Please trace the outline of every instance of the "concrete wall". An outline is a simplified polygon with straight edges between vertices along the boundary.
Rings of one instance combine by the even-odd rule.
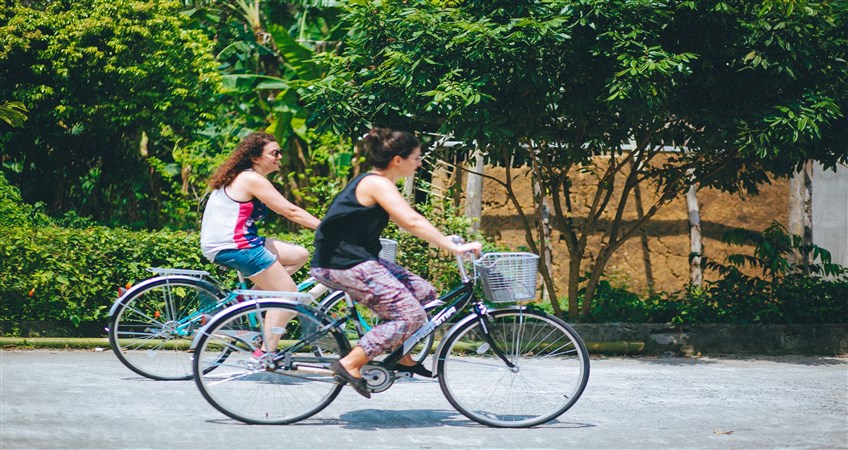
[[[824,171],[820,165],[815,165],[812,179],[813,185],[812,189],[813,239],[815,244],[831,252],[832,262],[848,267],[848,168],[839,165],[835,172],[830,170]]]

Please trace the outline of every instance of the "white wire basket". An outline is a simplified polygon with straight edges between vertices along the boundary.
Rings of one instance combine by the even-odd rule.
[[[396,262],[397,246],[398,245],[397,241],[390,239],[381,237],[379,240],[382,247],[379,253],[379,257],[380,259],[394,263]]]
[[[481,280],[485,297],[492,302],[504,303],[535,299],[536,295],[536,281],[538,270],[538,255],[530,253],[516,253],[487,253],[474,262],[475,271]]]

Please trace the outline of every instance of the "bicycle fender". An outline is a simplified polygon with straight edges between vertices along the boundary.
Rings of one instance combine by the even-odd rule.
[[[200,278],[180,275],[172,275],[168,276],[160,276],[149,278],[133,286],[129,289],[114,302],[109,310],[108,317],[112,318],[121,303],[127,298],[134,295],[138,292],[147,288],[151,284],[157,283],[163,280],[180,281],[187,281],[198,282],[207,285],[207,286],[211,292],[215,292],[219,295],[223,294],[220,288],[206,280]]]

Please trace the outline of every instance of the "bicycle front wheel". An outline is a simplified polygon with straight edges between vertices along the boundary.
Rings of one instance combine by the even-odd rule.
[[[579,399],[587,383],[589,375],[589,358],[585,345],[575,331],[562,320],[544,313],[516,308],[492,310],[484,324],[492,341],[486,339],[486,330],[476,318],[462,325],[445,337],[446,341],[438,356],[437,368],[440,386],[447,399],[460,413],[481,424],[497,427],[530,427],[550,421],[564,413]],[[509,367],[495,351],[492,344],[498,348],[514,367]]]
[[[203,279],[183,276],[167,276],[149,279],[129,290],[120,300],[110,318],[109,333],[110,345],[118,358],[126,367],[143,376],[158,380],[182,380],[192,378],[191,356],[188,351],[194,334],[212,314],[225,294],[213,284]]]
[[[332,328],[320,329],[324,324],[309,307],[285,301],[271,299],[247,302],[229,308],[217,316],[199,334],[195,345],[194,374],[196,384],[205,399],[219,411],[234,419],[253,424],[288,424],[307,418],[322,410],[337,396],[342,387],[334,378],[327,366],[349,352],[350,347],[343,334]],[[265,318],[269,317],[293,317],[286,323],[268,327]],[[263,342],[278,341],[279,345],[262,354]],[[225,360],[219,358],[222,348],[231,352]]]

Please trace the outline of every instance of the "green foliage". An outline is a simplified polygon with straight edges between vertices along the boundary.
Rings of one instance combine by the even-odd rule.
[[[750,324],[757,323],[789,324],[800,323],[848,323],[848,270],[830,262],[830,253],[816,245],[804,245],[800,236],[791,235],[776,221],[760,233],[743,230],[733,230],[725,234],[722,242],[738,245],[754,245],[752,255],[734,254],[727,256],[726,265],[703,258],[706,267],[716,272],[720,278],[710,282],[703,288],[690,286],[680,295],[662,294],[643,299],[625,289],[616,288],[605,282],[599,283],[598,296],[592,307],[592,320],[670,322],[683,324],[708,323]],[[800,265],[793,263],[795,254],[814,256],[812,264]],[[747,268],[758,270],[762,276],[751,276],[742,271]]]
[[[805,160],[818,160],[826,166],[848,161],[848,135],[843,131],[848,95],[844,87],[848,72],[848,9],[845,2],[809,1],[687,1],[675,3],[594,0],[460,2],[444,8],[444,2],[392,0],[375,3],[363,0],[345,3],[350,36],[342,55],[320,55],[327,74],[309,87],[305,97],[312,102],[314,122],[353,138],[372,125],[445,134],[485,149],[488,162],[503,165],[535,162],[540,169],[533,176],[554,204],[555,217],[551,222],[562,234],[572,260],[588,259],[585,243],[605,211],[624,211],[634,184],[649,185],[659,194],[657,204],[645,208],[647,218],[688,188],[694,177],[702,186],[754,193],[774,176],[785,176]],[[588,314],[594,287],[614,251],[635,234],[618,215],[612,219],[601,249],[592,252],[591,273],[585,284],[587,301],[582,313]],[[581,172],[598,174],[598,200],[590,212],[572,210],[572,177]],[[576,299],[578,274],[573,270],[568,295]],[[674,146],[680,151],[657,158],[664,146]],[[614,178],[627,178],[627,186],[617,193]],[[603,167],[597,167],[595,155],[608,155]],[[572,217],[589,217],[578,225]],[[622,169],[637,167],[632,176]],[[625,146],[637,151],[623,152]]]
[[[0,119],[12,127],[22,127],[27,118],[27,114],[28,110],[24,104],[20,102],[5,102],[0,105]]]
[[[774,283],[779,281],[781,277],[796,273],[836,276],[843,274],[844,270],[841,266],[832,263],[830,254],[827,250],[812,244],[804,244],[801,236],[789,234],[784,226],[774,220],[763,232],[759,233],[743,229],[730,230],[722,238],[722,242],[739,246],[749,244],[754,246],[754,255],[732,254],[727,257],[728,266],[703,257],[703,264],[709,269],[714,270],[724,277],[731,275],[735,277],[745,277],[738,270],[747,266],[761,270],[764,281]],[[809,264],[798,264],[794,262],[796,253],[801,261],[809,259]]]
[[[786,323],[848,323],[848,277],[843,277],[831,280],[819,277],[800,274],[793,274],[784,278],[773,293],[779,302],[780,321]]]
[[[0,172],[0,228],[4,229],[29,225],[31,222],[31,207],[23,203],[21,198],[19,189],[9,184],[5,176]]]
[[[106,222],[155,227],[163,223],[159,211],[160,193],[167,188],[145,160],[149,155],[170,163],[174,143],[190,137],[203,121],[212,119],[210,103],[219,84],[215,61],[209,53],[212,43],[201,32],[185,28],[189,19],[179,14],[180,1],[139,2],[132,0],[79,0],[40,2],[10,1],[0,5],[0,96],[25,104],[30,116],[21,128],[14,129],[1,141],[3,169],[28,202],[43,201],[51,214],[73,210]]]
[[[658,293],[644,297],[623,287],[614,286],[607,280],[601,280],[591,305],[590,314],[580,318],[584,322],[606,323],[611,322],[696,324],[719,323],[745,325],[750,324],[803,324],[848,323],[848,304],[844,300],[848,294],[848,278],[825,279],[820,277],[796,274],[785,277],[775,286],[762,280],[755,280],[733,273],[703,289],[690,286],[681,293]],[[548,304],[536,305],[551,314],[553,308]],[[582,305],[582,296],[577,303]]]
[[[595,322],[669,322],[681,324],[710,323],[751,324],[848,323],[848,270],[831,262],[829,252],[815,245],[804,245],[800,236],[789,234],[778,222],[774,222],[761,233],[738,229],[726,233],[722,242],[738,245],[753,245],[753,254],[730,254],[724,264],[702,257],[706,267],[716,272],[720,279],[708,282],[704,288],[689,286],[680,294],[655,294],[645,298],[631,292],[624,286],[616,286],[608,280],[602,280],[599,284],[588,315],[580,319]],[[802,261],[805,254],[813,257],[810,264],[794,264],[795,255],[799,255]],[[743,269],[760,271],[761,276],[748,275]]]
[[[175,150],[175,159],[184,168],[191,167],[190,175],[182,177],[182,195],[172,199],[173,211],[169,213],[175,222],[180,222],[179,210],[199,200],[205,188],[204,181],[219,162],[221,153],[228,153],[239,138],[254,130],[266,131],[275,135],[283,151],[280,173],[274,174],[272,180],[284,196],[314,213],[321,210],[339,184],[345,182],[352,160],[352,146],[349,141],[327,133],[316,133],[306,125],[306,118],[310,113],[300,98],[301,85],[319,76],[312,58],[341,36],[336,26],[338,9],[321,2],[301,2],[297,3],[208,1],[187,3],[197,7],[184,13],[192,19],[192,25],[216,40],[215,52],[222,78],[222,88],[217,111],[221,125],[204,130],[203,136],[217,141],[210,146],[195,142]],[[281,221],[270,224],[270,229],[279,232],[299,228],[291,222]]]
[[[46,320],[78,324],[95,322],[104,325],[109,308],[117,297],[117,287],[126,287],[153,275],[144,268],[157,266],[202,269],[215,273],[218,269],[203,259],[199,251],[198,234],[182,232],[165,232],[149,233],[102,227],[76,228],[14,226],[7,228],[0,241],[0,296],[3,300],[0,310],[0,321],[31,321]]]
[[[753,255],[730,254],[724,264],[704,258],[705,267],[719,273],[720,279],[708,283],[704,289],[689,288],[684,295],[677,320],[682,322],[747,323],[791,323],[842,322],[848,321],[848,307],[843,296],[848,288],[848,270],[831,262],[830,253],[815,245],[804,245],[800,236],[788,234],[785,228],[777,222],[773,223],[760,234],[744,230],[734,230],[725,234],[723,241],[730,244],[741,245],[750,244],[754,246]],[[803,262],[805,254],[811,256],[811,264],[794,264],[796,254]],[[751,276],[742,271],[746,268],[759,269],[761,276]]]
[[[598,285],[590,310],[590,314],[582,320],[592,322],[622,322],[661,323],[671,321],[675,312],[668,301],[659,294],[655,294],[648,297],[643,297],[623,287],[615,286],[607,280],[602,280]]]

